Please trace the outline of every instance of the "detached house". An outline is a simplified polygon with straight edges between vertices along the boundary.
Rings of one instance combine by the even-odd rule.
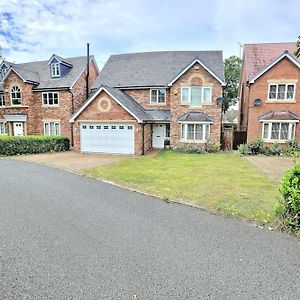
[[[300,120],[300,89],[299,85],[300,77],[300,61],[293,54],[296,49],[296,43],[277,43],[273,44],[248,44],[244,45],[244,49],[241,81],[239,95],[240,100],[239,123],[239,130],[247,130],[247,143],[259,138],[263,139],[266,144],[270,144],[274,142],[284,144],[293,139],[300,141],[300,125],[298,124]]]
[[[57,55],[53,55],[48,61],[40,61],[18,64],[3,61],[0,65],[0,135],[10,135],[14,136],[33,135],[63,135],[69,137],[72,142],[73,131],[69,120],[72,115],[82,104],[86,99],[87,84],[91,85],[99,73],[95,60],[93,56],[89,57],[89,64],[87,64],[87,56],[67,58],[63,58]],[[88,79],[87,72],[89,73]]]
[[[74,146],[76,150],[87,152],[97,152],[135,154],[142,154],[150,148],[163,148],[166,142],[173,148],[192,147],[204,147],[205,142],[220,143],[221,127],[221,108],[218,104],[217,98],[222,97],[224,83],[223,57],[221,51],[168,51],[164,52],[155,52],[111,55],[92,87],[92,95],[78,110],[70,120],[74,127]]]

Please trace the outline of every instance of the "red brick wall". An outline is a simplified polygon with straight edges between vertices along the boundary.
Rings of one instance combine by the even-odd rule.
[[[258,117],[265,113],[270,111],[281,110],[285,110],[293,112],[300,115],[300,69],[291,62],[286,58],[285,58],[274,66],[268,71],[254,82],[250,87],[249,96],[249,111],[248,128],[247,141],[249,142],[253,140],[258,138],[262,138],[262,124],[258,121]],[[284,80],[298,80],[298,83],[296,83],[296,88],[295,103],[287,103],[284,101],[276,103],[268,103],[268,89],[269,81],[280,81],[284,82]],[[254,107],[253,101],[258,98],[261,99],[263,103],[260,107]],[[298,124],[296,128],[296,134],[295,136],[298,141],[300,141],[300,125]]]

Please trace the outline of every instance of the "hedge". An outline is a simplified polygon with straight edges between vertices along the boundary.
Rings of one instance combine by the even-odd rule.
[[[56,137],[50,136],[30,136],[18,137],[0,136],[0,156],[9,156],[27,154],[33,154],[51,152],[59,152],[68,151],[70,148],[70,142],[68,138],[60,136],[59,137],[55,136]]]

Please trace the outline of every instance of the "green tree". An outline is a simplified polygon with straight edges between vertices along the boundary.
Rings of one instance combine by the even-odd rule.
[[[236,56],[230,56],[229,58],[225,59],[224,63],[224,67],[225,77],[226,86],[224,90],[224,100],[223,107],[224,111],[228,110],[229,106],[236,103],[237,101],[238,92],[240,76],[241,72],[241,62],[242,62],[240,58]]]
[[[294,52],[296,53],[294,53],[297,58],[300,58],[300,36],[298,36],[298,39],[296,43],[297,50]]]

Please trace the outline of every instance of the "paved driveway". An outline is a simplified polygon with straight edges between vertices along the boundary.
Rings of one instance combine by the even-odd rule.
[[[282,234],[253,227],[239,220],[211,215],[193,208],[163,201],[118,188],[98,181],[44,166],[18,161],[0,160],[1,179],[0,186],[0,299],[264,299],[300,299],[300,243],[293,238]]]

